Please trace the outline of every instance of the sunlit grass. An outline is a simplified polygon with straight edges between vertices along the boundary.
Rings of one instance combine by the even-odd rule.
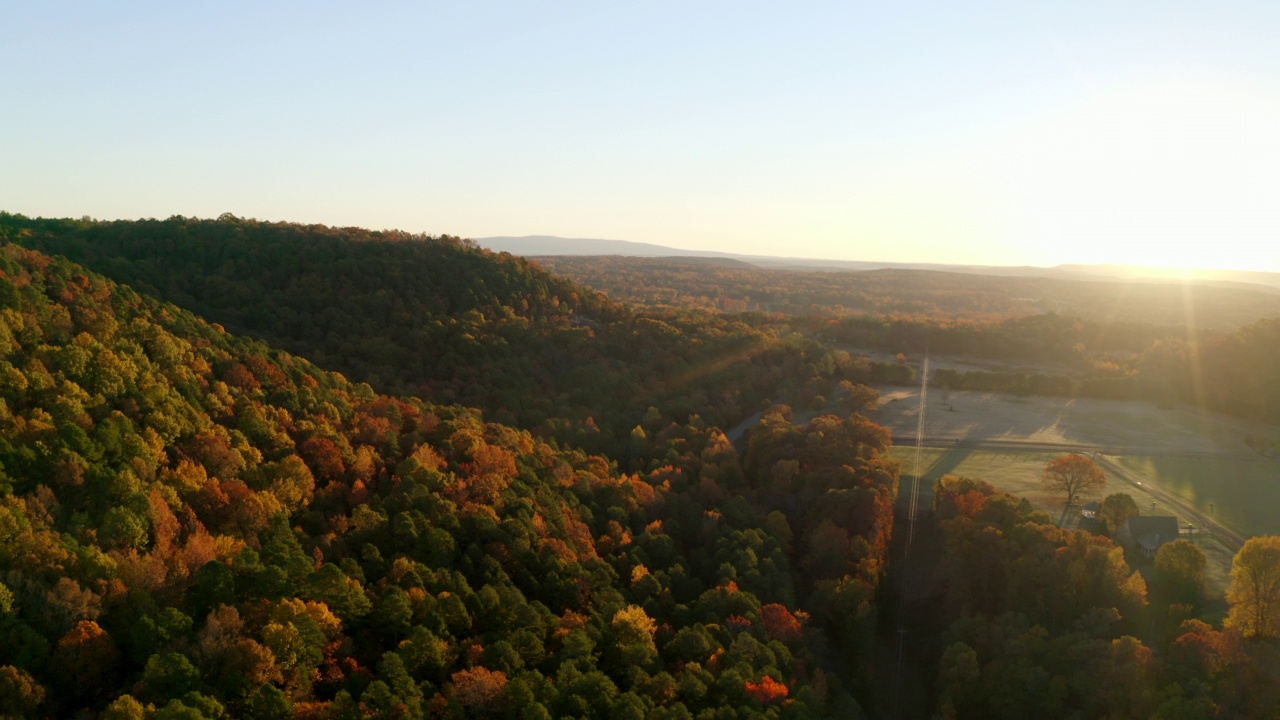
[[[1245,535],[1280,534],[1280,461],[1136,456],[1111,456],[1112,460],[1142,479],[1143,485],[1154,484],[1162,490],[1176,495],[1199,511]],[[1001,491],[1029,500],[1035,508],[1046,511],[1056,520],[1062,512],[1061,497],[1045,491],[1040,482],[1041,471],[1058,453],[927,448],[923,450],[924,481],[921,498],[922,506],[928,507],[934,482],[944,474],[984,479]],[[1206,582],[1211,596],[1220,595],[1228,584],[1233,552],[1226,546],[1204,535],[1192,537],[1209,558]],[[1131,494],[1144,514],[1167,514],[1171,510],[1150,493],[1112,476],[1100,496],[1116,492]],[[891,457],[903,463],[904,490],[909,479],[914,447],[893,447]],[[1180,525],[1186,525],[1186,519],[1180,517]]]
[[[1130,455],[1114,457],[1115,461],[1135,474],[1157,483],[1166,491],[1176,494],[1205,514],[1245,535],[1280,534],[1280,461],[1259,458],[1254,461],[1206,458],[1154,457]]]
[[[1061,500],[1045,491],[1040,481],[1041,473],[1047,463],[1056,457],[1058,453],[976,450],[959,448],[955,449],[923,448],[922,453],[923,480],[921,506],[927,508],[933,484],[945,474],[981,479],[989,482],[1001,491],[1026,498],[1038,509],[1045,510],[1057,519],[1062,509]],[[891,451],[891,457],[902,463],[904,480],[910,475],[915,450],[914,446],[895,446]]]

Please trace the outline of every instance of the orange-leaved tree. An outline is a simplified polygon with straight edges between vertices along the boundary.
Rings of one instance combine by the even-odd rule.
[[[1078,497],[1085,493],[1096,491],[1106,486],[1106,474],[1095,462],[1085,455],[1072,453],[1060,456],[1047,464],[1042,475],[1043,484],[1049,489],[1066,495],[1065,502],[1068,507],[1075,503]]]
[[[788,696],[789,690],[787,686],[765,674],[759,683],[746,682],[744,690],[749,697],[763,704],[769,704],[782,701]]]

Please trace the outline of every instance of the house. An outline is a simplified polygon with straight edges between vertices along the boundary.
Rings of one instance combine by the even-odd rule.
[[[1098,501],[1092,501],[1082,506],[1081,513],[1082,517],[1090,519],[1096,518],[1100,505]]]
[[[1154,557],[1161,546],[1166,543],[1178,539],[1180,533],[1177,518],[1172,516],[1129,516],[1115,535],[1122,545],[1136,550],[1146,557]]]

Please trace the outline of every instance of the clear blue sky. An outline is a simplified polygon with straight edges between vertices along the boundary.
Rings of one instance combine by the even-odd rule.
[[[1280,5],[1271,2],[875,3],[630,2],[304,3],[1,2],[0,209],[32,215],[113,218],[235,215],[471,236],[540,234],[637,240],[698,249],[853,259],[1019,264],[1118,262],[1280,270]]]

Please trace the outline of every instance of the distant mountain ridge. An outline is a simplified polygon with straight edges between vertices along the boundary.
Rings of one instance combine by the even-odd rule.
[[[875,261],[861,261],[763,256],[677,248],[650,243],[617,240],[530,235],[521,237],[501,236],[473,239],[481,247],[524,257],[553,256],[614,255],[653,258],[716,258],[741,261],[761,268],[845,271],[861,271],[885,269],[927,270],[1016,277],[1044,277],[1079,280],[1096,280],[1165,281],[1182,279],[1187,274],[1177,269],[1099,264],[1067,264],[1050,267],[969,265]],[[1274,292],[1280,291],[1280,273],[1226,270],[1197,270],[1190,274],[1192,280],[1213,284],[1248,285]]]
[[[553,236],[536,235],[532,236],[501,236],[472,239],[481,247],[498,252],[506,252],[521,256],[558,255],[618,255],[640,257],[668,257],[672,256],[733,258],[740,259],[746,256],[717,252],[679,249],[650,243],[619,240],[576,238],[564,238]]]

